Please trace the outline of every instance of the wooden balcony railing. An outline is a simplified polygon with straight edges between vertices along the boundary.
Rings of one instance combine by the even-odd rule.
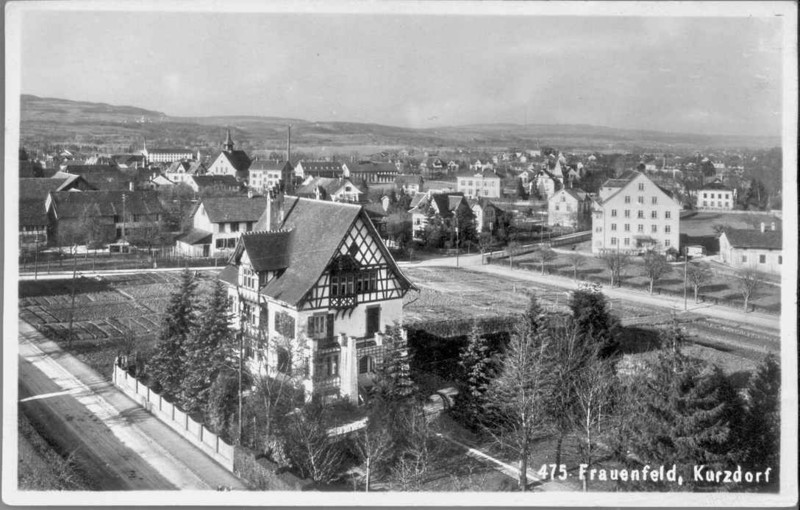
[[[352,295],[334,296],[330,297],[330,304],[331,308],[338,309],[343,309],[352,308],[356,306],[358,302],[356,294],[350,294]]]

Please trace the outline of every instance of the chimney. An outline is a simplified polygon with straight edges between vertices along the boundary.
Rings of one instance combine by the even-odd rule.
[[[763,222],[761,222],[760,226],[760,230],[763,234],[765,231],[765,223]]]
[[[291,162],[291,125],[287,125],[287,162]]]
[[[774,231],[776,230],[776,224],[777,223],[773,222],[771,224],[771,230]]]

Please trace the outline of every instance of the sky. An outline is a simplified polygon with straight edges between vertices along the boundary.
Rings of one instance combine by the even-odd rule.
[[[781,131],[782,55],[781,19],[774,17],[673,17],[497,15],[422,14],[115,12],[25,12],[21,19],[21,92],[41,96],[136,106],[176,116],[249,115],[297,118],[304,120],[366,122],[416,128],[483,123],[588,124],[623,128],[692,133],[779,136]]]

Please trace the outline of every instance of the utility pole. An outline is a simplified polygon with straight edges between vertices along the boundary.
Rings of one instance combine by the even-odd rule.
[[[456,266],[458,269],[459,265],[459,254],[460,250],[459,245],[459,232],[458,221],[457,210],[454,214],[455,224],[456,247]]]
[[[687,284],[688,262],[688,246],[684,246],[684,311],[687,311]]]
[[[121,235],[123,243],[126,239],[126,205],[127,195],[123,193],[122,198],[122,230]]]

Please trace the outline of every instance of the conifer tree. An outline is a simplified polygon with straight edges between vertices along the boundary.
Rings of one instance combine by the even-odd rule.
[[[192,273],[188,269],[183,271],[178,289],[171,297],[163,316],[160,333],[157,343],[155,353],[150,363],[150,372],[157,384],[167,395],[178,396],[181,390],[185,372],[184,358],[186,340],[196,325],[194,292],[197,284]]]
[[[416,392],[416,386],[412,380],[407,343],[399,326],[388,327],[384,340],[384,352],[383,361],[377,371],[376,386],[376,391],[384,401],[389,402],[407,401],[413,399]]]
[[[666,341],[656,360],[647,364],[645,370],[637,374],[627,388],[636,394],[627,396],[632,405],[628,415],[630,427],[627,431],[630,451],[644,464],[686,466],[704,464],[709,470],[724,469],[732,459],[731,445],[735,438],[733,432],[737,425],[736,415],[740,412],[735,392],[719,368],[687,357],[680,350],[680,338],[672,338]],[[690,487],[703,486],[705,482],[696,480],[691,476],[684,476],[684,483]],[[668,334],[683,336],[673,327]]]
[[[215,283],[212,293],[203,309],[198,326],[186,339],[183,358],[186,374],[182,382],[184,408],[188,413],[205,409],[209,401],[211,388],[221,371],[232,368],[232,333],[226,288],[220,280]]]
[[[492,378],[494,370],[492,358],[487,340],[481,334],[481,330],[477,322],[475,322],[469,335],[465,348],[461,351],[459,359],[459,367],[462,373],[462,385],[458,398],[459,402],[457,408],[459,414],[463,417],[465,422],[470,425],[477,425],[487,412],[485,396]]]
[[[775,474],[774,479],[777,484],[780,453],[780,417],[781,375],[780,365],[776,357],[770,353],[763,361],[749,379],[746,389],[746,401],[744,422],[742,429],[743,463],[752,469],[762,470],[770,466]]]
[[[609,311],[605,296],[601,292],[580,289],[572,292],[569,304],[578,335],[585,341],[590,341],[598,344],[598,355],[603,358],[611,356],[617,353],[619,348],[619,341],[616,335],[616,321]]]

